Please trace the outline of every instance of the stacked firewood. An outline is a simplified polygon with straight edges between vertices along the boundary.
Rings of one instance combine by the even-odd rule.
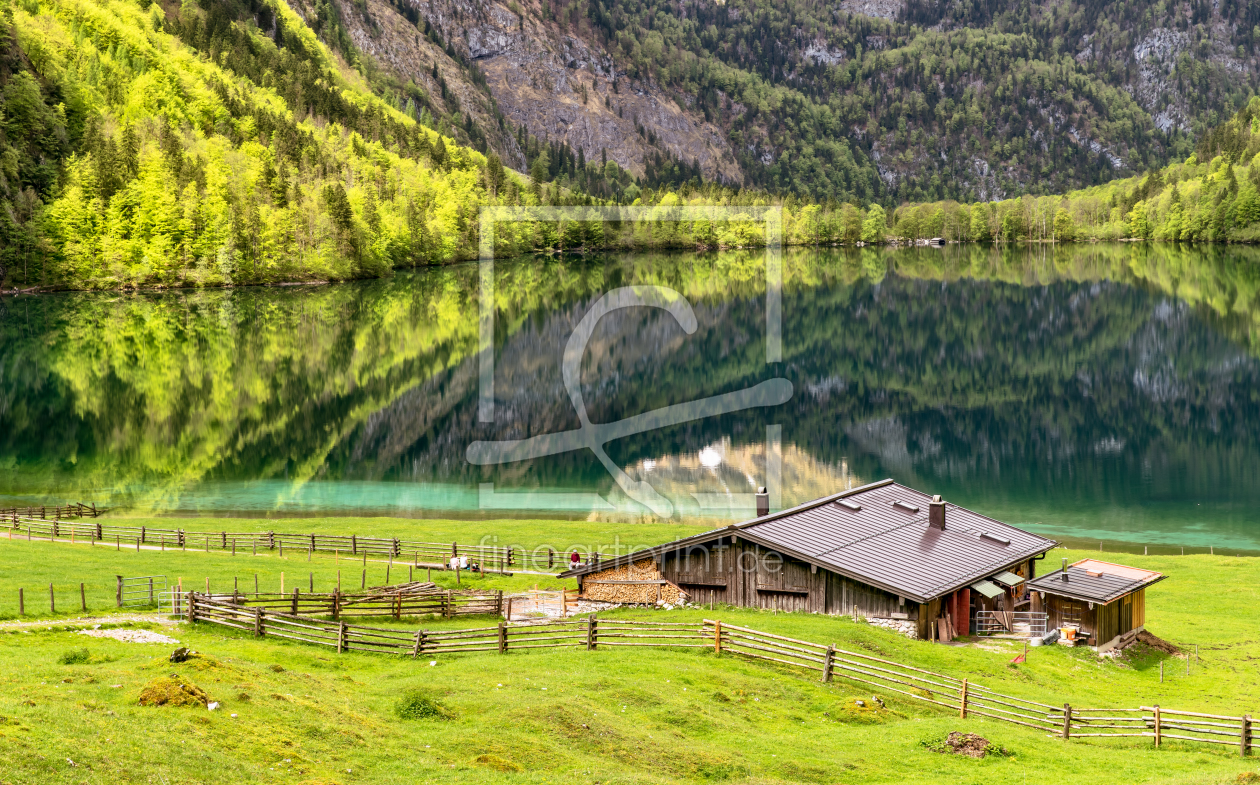
[[[655,604],[659,603],[676,604],[684,600],[687,596],[678,586],[664,579],[652,559],[644,559],[625,566],[616,567],[587,575],[582,579],[583,599],[628,604]]]

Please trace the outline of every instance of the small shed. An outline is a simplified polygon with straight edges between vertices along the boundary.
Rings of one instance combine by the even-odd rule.
[[[969,634],[976,613],[989,608],[1016,611],[1024,583],[1035,575],[1035,562],[1057,543],[889,480],[885,480],[817,499],[781,512],[763,514],[752,520],[568,570],[561,577],[576,577],[585,596],[601,599],[632,595],[654,597],[678,590],[695,602],[856,616],[912,637],[938,639]]]
[[[1033,606],[1042,605],[1050,628],[1076,627],[1092,646],[1110,647],[1122,635],[1143,629],[1145,622],[1145,589],[1167,577],[1161,573],[1090,558],[1082,560],[1027,582]]]

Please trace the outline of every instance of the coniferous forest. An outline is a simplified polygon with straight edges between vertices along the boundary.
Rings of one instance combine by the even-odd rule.
[[[0,281],[17,288],[100,288],[261,283],[383,276],[396,268],[475,258],[478,213],[483,204],[651,205],[668,221],[670,208],[690,204],[784,207],[786,241],[798,244],[850,243],[923,238],[1001,242],[1123,239],[1249,241],[1260,237],[1258,99],[1229,121],[1203,133],[1191,157],[1150,173],[1056,196],[1027,196],[995,202],[898,202],[886,189],[846,187],[849,200],[811,197],[818,189],[786,169],[752,190],[703,181],[699,166],[662,153],[650,158],[638,176],[561,142],[538,138],[497,115],[500,130],[515,137],[528,160],[528,172],[507,170],[471,121],[436,120],[424,90],[379,79],[354,50],[333,6],[324,4],[310,25],[280,0],[186,1],[180,6],[143,0],[3,0],[0,7]],[[696,222],[665,231],[578,221],[562,225],[516,224],[498,229],[496,254],[512,255],[543,248],[718,247],[757,245],[764,241],[758,224]],[[737,46],[722,61],[739,61]]]

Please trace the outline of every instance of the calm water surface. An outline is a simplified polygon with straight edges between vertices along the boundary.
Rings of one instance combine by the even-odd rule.
[[[1039,249],[786,250],[782,257],[781,356],[768,363],[764,253],[642,255],[498,262],[495,275],[492,422],[481,422],[477,265],[399,274],[389,280],[328,286],[132,294],[64,294],[0,299],[0,505],[80,500],[147,513],[185,514],[637,517],[654,513],[716,522],[749,516],[756,485],[770,485],[774,505],[785,506],[887,476],[1014,523],[1063,537],[1260,549],[1260,265],[1251,251],[1158,245]],[[468,462],[495,443],[574,430],[582,425],[562,372],[565,347],[584,316],[607,293],[627,285],[676,291],[674,308],[623,307],[592,323],[573,384],[593,424],[628,422],[605,446],[607,462],[585,447],[498,465]],[[723,394],[744,401],[708,412],[700,402]]]

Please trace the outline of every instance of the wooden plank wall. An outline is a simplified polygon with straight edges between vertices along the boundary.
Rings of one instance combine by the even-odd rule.
[[[703,603],[711,601],[745,607],[846,615],[857,605],[859,614],[865,617],[891,618],[893,613],[905,613],[910,620],[918,619],[918,604],[908,601],[902,607],[897,597],[875,588],[785,556],[757,544],[724,538],[716,544],[697,545],[683,551],[664,554],[662,571],[664,577],[685,589],[694,601]]]

